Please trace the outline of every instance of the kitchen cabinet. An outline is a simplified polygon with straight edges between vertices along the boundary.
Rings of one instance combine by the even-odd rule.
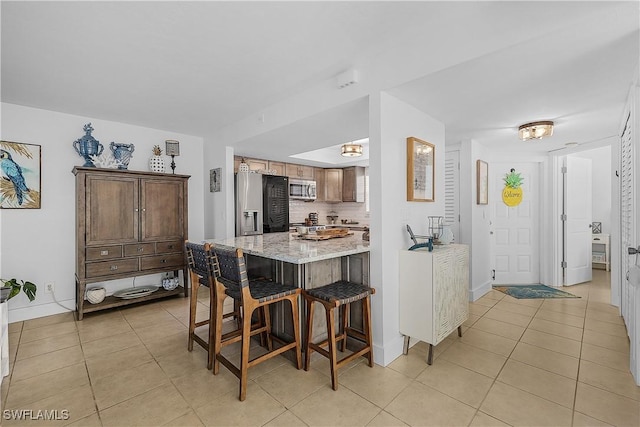
[[[325,201],[325,170],[322,168],[315,168],[314,173],[314,178],[316,182],[316,201],[321,202]]]
[[[342,187],[342,201],[347,202],[365,202],[365,168],[358,166],[351,167],[343,168]]]
[[[280,162],[272,161],[268,160],[269,169],[270,171],[274,171],[274,174],[280,176],[286,176],[286,169],[285,164],[284,162]]]
[[[603,267],[608,272],[610,268],[610,238],[609,234],[592,234],[592,265],[594,268],[599,266]]]
[[[325,169],[325,178],[324,182],[325,186],[325,202],[339,202],[343,201],[343,169]]]
[[[82,320],[85,313],[173,295],[180,293],[187,295],[186,285],[167,292],[162,288],[148,296],[134,299],[119,299],[110,295],[102,303],[85,305],[84,298],[87,284],[156,273],[183,270],[183,279],[187,278],[184,242],[187,238],[187,210],[188,176],[122,170],[76,167],[73,171],[76,177],[76,306],[78,320]]]
[[[250,171],[258,172],[262,172],[273,171],[275,175],[286,176],[285,163],[283,162],[244,157],[244,160],[249,166]],[[243,157],[239,156],[234,156],[234,172],[238,172],[239,165],[242,161]]]
[[[317,196],[316,201],[331,202],[342,202],[342,187],[343,173],[342,169],[331,169],[315,168],[314,174],[316,183],[316,190]]]
[[[254,172],[263,171],[267,171],[269,168],[269,164],[268,160],[257,159],[251,158],[245,158],[245,164],[246,162],[249,166],[250,171],[256,171]]]
[[[286,175],[290,178],[303,179],[314,180],[314,167],[310,166],[296,164],[286,163],[285,165]]]
[[[431,252],[424,250],[402,250],[399,254],[399,332],[405,336],[405,344],[404,353],[407,354],[410,337],[430,344],[428,364],[431,364],[433,347],[442,341],[457,328],[461,335],[460,325],[467,320],[469,311],[469,251],[466,245],[453,244],[439,246]]]

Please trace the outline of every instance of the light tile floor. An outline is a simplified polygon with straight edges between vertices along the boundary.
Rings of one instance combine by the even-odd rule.
[[[288,359],[280,356],[251,369],[247,401],[237,401],[238,380],[223,367],[215,378],[206,368],[206,352],[196,344],[192,353],[186,351],[187,300],[181,298],[88,316],[78,323],[68,314],[10,324],[11,374],[2,383],[3,410],[31,410],[35,419],[41,410],[57,411],[58,419],[69,413],[69,420],[19,422],[9,419],[11,412],[3,411],[3,424],[106,426],[170,425],[174,426],[233,425],[300,426],[308,425],[383,426],[416,425],[461,426],[515,425],[590,426],[603,425],[640,426],[640,391],[629,372],[629,346],[624,324],[609,302],[609,273],[594,270],[594,281],[567,289],[581,299],[517,300],[494,290],[470,305],[471,317],[464,325],[462,339],[453,334],[435,348],[433,366],[426,365],[428,346],[420,342],[385,368],[376,365],[370,369],[362,359],[340,370],[338,392],[331,389],[327,361],[315,358],[310,371],[296,370]],[[199,312],[206,315],[203,293]],[[229,346],[224,351],[232,355],[238,347]]]

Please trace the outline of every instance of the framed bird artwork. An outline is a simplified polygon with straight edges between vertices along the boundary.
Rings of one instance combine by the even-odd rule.
[[[39,209],[41,205],[41,145],[19,143],[7,141],[0,141],[0,209]]]

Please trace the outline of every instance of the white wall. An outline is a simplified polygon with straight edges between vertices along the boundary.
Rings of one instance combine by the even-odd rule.
[[[203,157],[205,181],[204,206],[205,238],[210,239],[215,239],[231,237],[235,235],[234,200],[234,172],[233,149],[213,140],[206,140],[203,152]],[[221,192],[211,193],[209,189],[209,177],[210,169],[221,168],[222,173]]]
[[[370,191],[371,265],[370,269],[371,285],[377,292],[372,298],[372,315],[375,351],[374,355],[376,364],[387,365],[402,353],[403,340],[399,332],[399,311],[398,300],[399,284],[398,251],[409,247],[411,242],[405,227],[409,223],[417,234],[428,234],[428,215],[444,215],[444,150],[445,130],[443,124],[411,106],[384,92],[370,95],[370,126],[369,130],[370,148]],[[406,202],[406,138],[412,136],[435,144],[435,202]]]
[[[602,233],[610,234],[612,229],[611,212],[611,175],[612,171],[611,166],[611,146],[607,146],[575,153],[573,156],[584,158],[588,158],[592,160],[592,198],[593,202],[592,213],[592,221],[602,223]]]
[[[471,301],[475,301],[490,290],[492,282],[491,271],[490,219],[491,221],[489,205],[477,205],[476,200],[476,160],[488,161],[488,149],[475,141],[471,140],[465,140],[460,143],[460,188],[461,242],[470,246],[470,264],[469,297]]]
[[[135,150],[128,169],[147,171],[153,145],[163,146],[166,139],[180,140],[180,156],[176,158],[176,173],[191,175],[189,182],[189,239],[201,241],[204,237],[203,202],[203,138],[183,134],[43,110],[2,103],[1,139],[11,141],[42,145],[41,180],[42,206],[38,210],[16,209],[3,210],[1,219],[1,261],[3,278],[14,277],[31,281],[39,285],[36,301],[31,303],[21,294],[9,302],[11,322],[44,316],[65,311],[53,302],[52,295],[44,293],[44,283],[55,282],[55,297],[67,307],[75,309],[75,178],[72,172],[73,167],[82,165],[85,161],[74,151],[73,142],[84,135],[83,125],[90,122],[94,128],[93,135],[107,150],[111,141],[135,144]],[[116,289],[131,286],[131,278],[106,283],[109,294]],[[159,275],[137,277],[137,284],[156,283]]]
[[[314,212],[318,214],[318,220],[319,224],[329,224],[327,217],[330,212],[334,212],[338,217],[335,224],[340,224],[342,219],[346,220],[358,222],[360,226],[369,225],[369,215],[366,211],[365,203],[351,202],[332,203],[315,201],[313,202],[306,202],[302,200],[290,200],[289,205],[290,213],[289,211],[290,223],[303,222],[310,212]]]

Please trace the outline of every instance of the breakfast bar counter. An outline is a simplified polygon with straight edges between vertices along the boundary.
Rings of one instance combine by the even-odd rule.
[[[363,241],[361,231],[349,236],[316,241],[312,240],[307,240],[296,233],[282,232],[284,233],[270,233],[252,236],[242,236],[225,239],[207,240],[210,244],[227,248],[241,248],[245,254],[293,264],[304,264],[362,253],[369,253],[369,241]]]
[[[241,248],[247,259],[247,270],[249,278],[256,277],[266,278],[283,283],[292,284],[303,289],[311,289],[341,280],[346,280],[356,283],[369,285],[369,242],[362,240],[362,232],[357,231],[350,235],[323,240],[307,240],[296,233],[270,233],[261,235],[205,240],[212,245],[227,248]],[[272,308],[272,320],[274,332],[282,337],[291,338],[293,331],[291,325],[287,324],[290,317],[288,305],[276,304],[277,307]],[[314,339],[325,334],[324,317],[319,309],[314,315]],[[351,311],[352,326],[358,329],[361,325],[361,307],[356,303]],[[300,323],[305,324],[301,315]]]

